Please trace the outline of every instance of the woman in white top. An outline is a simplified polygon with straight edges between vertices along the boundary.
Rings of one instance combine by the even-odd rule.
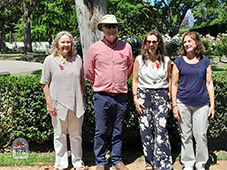
[[[139,114],[139,119],[140,131],[145,159],[146,163],[146,170],[156,169],[161,170],[172,170],[172,160],[171,151],[168,134],[166,127],[167,118],[168,110],[170,110],[171,105],[169,103],[169,94],[171,87],[170,72],[171,74],[171,63],[170,58],[166,56],[166,52],[164,43],[161,34],[157,31],[154,30],[147,33],[142,43],[141,54],[135,59],[133,71],[133,82],[132,86],[134,102],[136,109]]]
[[[52,46],[50,50],[51,55],[47,56],[44,62],[44,67],[42,71],[42,76],[40,82],[43,86],[44,94],[46,98],[47,108],[48,112],[52,118],[52,124],[54,128],[54,138],[55,160],[55,170],[60,170],[64,169],[68,167],[67,142],[67,131],[69,134],[70,139],[71,153],[72,163],[75,169],[76,170],[84,170],[84,167],[82,159],[82,139],[81,137],[83,120],[83,116],[85,108],[85,104],[84,95],[85,95],[84,78],[82,63],[80,56],[76,54],[75,50],[73,48],[73,38],[71,34],[66,31],[62,31],[56,35],[55,39]]]

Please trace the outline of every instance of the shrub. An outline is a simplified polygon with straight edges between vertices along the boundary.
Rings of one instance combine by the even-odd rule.
[[[1,91],[0,95],[1,111],[0,109],[1,117],[1,128],[2,126],[1,132],[2,140],[0,144],[2,145],[17,137],[25,137],[29,141],[33,141],[38,143],[42,143],[45,141],[49,140],[52,134],[52,127],[50,118],[47,113],[46,108],[45,99],[43,94],[41,85],[39,83],[40,78],[40,74],[33,76],[18,77],[10,76],[6,77],[0,76]]]
[[[166,46],[167,55],[172,59],[176,58],[178,55],[178,48],[179,50],[181,43],[180,45],[181,38],[180,40],[179,35],[175,35],[175,36],[171,38],[169,35],[166,34],[162,36],[163,38],[163,40]],[[133,50],[133,54],[134,58],[141,54],[141,47],[143,39],[143,37],[138,37],[134,35],[135,36],[124,36],[122,39],[130,44],[131,44]]]
[[[171,38],[168,34],[165,34],[163,37],[164,41],[166,46],[167,54],[171,59],[175,59],[178,55],[179,57],[178,51],[181,45],[181,38],[178,34]]]
[[[213,139],[218,137],[222,134],[227,132],[227,126],[226,128],[227,119],[226,115],[227,111],[227,84],[226,73],[213,73],[213,79],[215,87],[215,115],[214,119],[210,119],[210,127],[208,132],[209,138],[213,138]],[[140,143],[141,142],[138,125],[138,114],[134,106],[132,92],[132,75],[128,82],[129,91],[128,92],[128,99],[127,106],[126,115],[124,123],[124,129],[123,133],[124,143],[128,145],[130,143]],[[89,135],[94,135],[95,121],[93,117],[94,116],[94,112],[92,103],[89,99],[93,93],[92,93],[91,86],[86,81],[87,92],[91,92],[91,93],[87,93],[88,99],[88,108],[85,115],[84,127],[83,136],[84,139],[89,139],[93,142],[93,136]],[[169,134],[171,144],[173,149],[177,148],[180,144],[180,132],[177,120],[173,116],[172,110],[168,115],[168,120],[167,127]],[[93,129],[89,128],[87,127],[92,127]],[[90,142],[88,141],[86,140],[86,142]]]
[[[122,40],[123,40],[129,43],[132,47],[133,51],[132,50],[133,54],[134,59],[135,58],[139,55],[141,54],[141,49],[143,38],[144,37],[138,37],[135,35],[133,36],[123,36]]]
[[[0,91],[0,105],[1,103],[0,112],[0,146],[9,144],[11,140],[17,137],[25,137],[29,142],[42,143],[51,141],[53,137],[53,130],[50,117],[46,109],[46,104],[41,85],[39,84],[40,74],[36,75],[21,77],[16,77],[10,76],[6,77],[0,76],[0,82],[1,86]],[[209,137],[214,139],[227,131],[226,125],[227,121],[226,112],[227,114],[227,84],[226,73],[214,73],[213,77],[215,88],[215,103],[216,107],[215,112],[215,118],[210,121]],[[123,136],[125,144],[135,143],[139,143],[141,142],[138,125],[138,114],[134,106],[132,92],[132,75],[128,82],[129,89],[128,96],[126,116],[125,118]],[[92,99],[93,93],[92,86],[87,81],[85,82],[87,102],[87,108],[85,114],[83,128],[83,142],[92,144],[95,131],[95,117]],[[174,148],[178,146],[180,141],[178,124],[171,111],[168,116],[168,121],[167,126],[169,133],[171,143]],[[109,134],[108,138],[110,138]]]
[[[210,126],[209,135],[211,138],[215,138],[222,134],[227,132],[227,126],[226,128],[227,122],[227,84],[227,80],[226,78],[227,74],[223,72],[218,72],[220,73],[215,73],[213,76],[213,80],[215,87],[215,115],[214,119],[211,119],[210,122]]]
[[[219,56],[219,61],[221,62],[222,57],[225,55],[226,55],[227,51],[227,45],[226,47],[227,39],[227,34],[221,34],[219,33],[217,37],[214,37],[209,34],[211,33],[208,33],[208,34],[203,37],[202,36],[202,41],[204,45],[206,48],[206,52],[204,54],[208,57],[212,59],[211,57],[212,55],[215,56]]]

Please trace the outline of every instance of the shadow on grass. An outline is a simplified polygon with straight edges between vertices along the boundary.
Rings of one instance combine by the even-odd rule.
[[[213,65],[211,66],[212,70],[212,71],[217,72],[226,71],[227,69],[227,64],[222,64],[224,65]]]
[[[133,143],[128,143],[123,145],[122,152],[122,156],[123,162],[127,165],[132,163],[138,160],[144,159],[143,152],[143,150],[141,142],[131,142]],[[91,166],[95,166],[95,157],[93,151],[93,144],[91,145],[83,145],[83,153],[84,151],[83,159],[86,165],[90,167]],[[178,158],[180,153],[180,148],[175,148],[174,146],[174,149],[172,151],[173,162],[174,162],[179,159]],[[106,167],[107,170],[114,165],[112,163],[109,158],[109,162],[107,166]],[[109,156],[109,150],[107,156],[108,158]]]
[[[206,170],[209,170],[210,165],[214,165],[217,164],[218,156],[216,152],[219,151],[227,151],[227,144],[226,146],[227,140],[227,133],[225,133],[214,139],[208,139],[209,149],[210,153],[209,154],[209,159],[206,166]],[[130,164],[139,159],[144,159],[143,155],[142,146],[141,142],[136,142],[128,143],[128,142],[123,145],[122,151],[122,155],[123,161],[126,165]],[[93,150],[93,143],[83,143],[83,160],[86,166],[91,167],[91,166],[95,166],[95,158]],[[52,141],[41,145],[33,144],[30,147],[30,151],[39,152],[50,152],[54,151]],[[173,143],[171,143],[172,147],[172,151],[173,163],[176,161],[180,160],[180,145],[176,145]],[[66,170],[70,170],[72,168],[71,157],[70,155],[68,159],[69,161],[69,168]],[[113,166],[110,160],[108,164],[106,167],[107,170],[111,167]],[[68,149],[70,152],[70,146],[68,143]],[[110,148],[110,145],[108,143],[107,148]],[[107,157],[109,157],[109,153],[108,151]]]
[[[122,152],[122,158],[124,163],[127,164],[133,163],[135,160],[139,158],[143,155],[142,150],[142,145],[139,144],[141,143],[135,143],[135,142],[130,144],[128,143],[123,145]],[[93,150],[93,143],[89,144],[84,144],[83,147],[83,159],[84,163],[90,167],[90,166],[94,166],[96,165],[95,160],[95,158]],[[113,165],[110,159],[110,152],[108,149],[107,154],[107,158],[109,158],[108,161],[109,161],[106,167],[107,169]],[[110,145],[107,145],[107,148],[110,148]]]

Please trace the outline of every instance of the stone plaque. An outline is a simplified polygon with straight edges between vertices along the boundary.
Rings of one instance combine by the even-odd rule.
[[[19,137],[21,138],[18,138],[13,141],[11,150],[12,152],[12,159],[17,160],[24,159],[28,159],[29,157],[29,145],[26,139]]]

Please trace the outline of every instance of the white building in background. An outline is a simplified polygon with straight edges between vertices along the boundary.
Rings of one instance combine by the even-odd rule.
[[[32,44],[32,48],[33,50],[44,51],[48,51],[50,48],[50,46],[49,42],[33,42]],[[7,49],[8,48],[11,50],[16,49],[14,50],[19,49],[20,49],[24,47],[24,42],[12,42],[12,43],[10,42],[6,42]]]

